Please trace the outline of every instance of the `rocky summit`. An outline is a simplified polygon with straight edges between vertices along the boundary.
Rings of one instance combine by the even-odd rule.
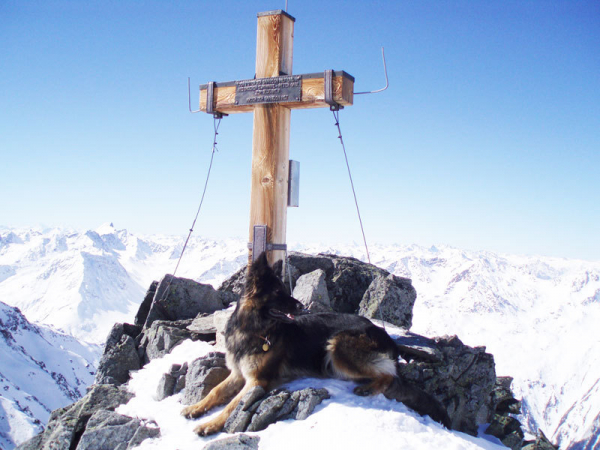
[[[246,271],[244,267],[226,280],[219,289],[190,280],[168,276],[150,285],[133,324],[116,323],[108,335],[94,384],[83,398],[74,404],[54,411],[45,430],[18,449],[59,449],[72,450],[129,449],[146,439],[161,435],[158,425],[116,413],[114,409],[133,398],[126,388],[131,373],[166,355],[186,340],[209,342],[216,350],[187,364],[175,364],[166,371],[157,385],[155,398],[160,400],[181,393],[181,402],[188,405],[197,402],[229,374],[222,351],[222,337],[231,306],[242,296]],[[468,347],[456,336],[428,338],[411,332],[412,310],[417,295],[410,279],[395,276],[373,265],[351,258],[325,254],[311,255],[291,253],[284,279],[294,294],[311,310],[328,310],[362,315],[385,327],[392,329],[402,357],[399,374],[404,382],[414,384],[439,401],[447,411],[452,429],[476,436],[481,424],[490,424],[485,431],[513,450],[524,448],[528,450],[554,448],[540,430],[538,440],[525,442],[521,426],[515,417],[520,411],[521,403],[511,394],[511,377],[496,377],[494,357],[483,347]],[[259,388],[249,392],[225,425],[225,432],[237,434],[230,439],[211,442],[207,448],[257,448],[259,438],[238,433],[263,430],[274,422],[291,419],[305,420],[320,402],[330,397],[327,389],[309,388],[292,391],[285,389],[266,392]],[[391,399],[396,398],[393,385],[384,395]]]

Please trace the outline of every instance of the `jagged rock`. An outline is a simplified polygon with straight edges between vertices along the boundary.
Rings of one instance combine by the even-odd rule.
[[[281,391],[270,395],[259,402],[257,402],[257,406],[253,412],[250,422],[247,427],[247,431],[259,431],[264,429],[269,425],[277,420],[277,418],[282,416],[291,412],[291,408],[287,407],[284,413],[279,412],[283,409],[287,402],[290,406],[292,402],[288,402],[291,396],[290,391]]]
[[[204,448],[204,450],[258,450],[258,445],[260,440],[260,436],[251,436],[243,434],[237,434],[237,435],[209,442]]]
[[[195,317],[192,322],[187,328],[189,330],[195,333],[214,337],[217,331],[214,322],[214,314],[206,314],[202,313]],[[202,340],[208,340],[207,338]]]
[[[134,320],[134,324],[139,326],[143,326],[146,321],[150,308],[158,286],[158,281],[153,281],[150,286],[145,295],[144,299],[140,305],[140,306]]]
[[[439,362],[443,358],[442,353],[437,344],[434,340],[411,332],[407,330],[397,330],[396,334],[393,338],[399,348],[401,356],[408,362],[412,360]],[[378,324],[382,322],[374,321]]]
[[[317,405],[330,396],[326,389],[318,389],[308,388],[293,392],[283,389],[273,391],[265,395],[265,391],[260,386],[256,386],[247,393],[230,416],[224,426],[224,431],[229,432],[259,431],[263,430],[276,421],[290,419],[303,420],[311,414]]]
[[[119,385],[125,383],[129,380],[129,372],[132,370],[139,370],[141,366],[134,340],[129,334],[122,334],[120,339],[115,345],[106,345],[105,351],[100,360],[95,380],[95,384],[110,384]],[[112,339],[112,332],[109,338]]]
[[[527,441],[523,442],[522,450],[558,450],[560,446],[552,444],[550,440],[546,437],[542,430],[538,430],[538,435],[534,441]],[[594,450],[594,448],[590,447],[586,447],[582,450]]]
[[[349,313],[356,313],[365,293],[373,281],[378,275],[385,277],[389,275],[389,273],[373,265],[362,262],[354,258],[342,257],[331,255],[327,255],[332,259],[333,267],[331,277],[328,276],[327,284],[332,307],[335,311]],[[403,280],[407,285],[407,289],[413,289],[410,280],[397,277],[399,280]],[[298,258],[291,258],[292,264],[298,264]]]
[[[236,302],[243,295],[245,286],[247,270],[247,266],[244,266],[227,279],[219,286],[218,291],[223,292],[227,292],[236,296],[237,297]]]
[[[227,310],[224,310],[215,312],[213,316],[213,322],[217,331],[216,334],[215,350],[226,352],[225,339],[225,332],[227,323],[233,312],[232,308]]]
[[[217,291],[212,286],[196,282],[190,279],[174,277],[170,275],[165,275],[157,287],[143,328],[149,328],[155,320],[166,320],[170,321],[192,319],[200,313],[210,313],[222,309],[238,298],[234,295],[225,291]]]
[[[334,311],[349,313],[357,313],[361,302],[368,288],[377,277],[387,278],[391,274],[382,269],[354,258],[326,254],[310,255],[294,252],[290,252],[289,257],[289,269],[292,279],[292,287],[295,286],[300,277],[319,269],[325,273],[325,280],[330,304]],[[220,286],[219,290],[226,291],[238,295],[242,292],[246,277],[246,268],[244,267],[237,272]],[[410,279],[399,277],[392,275],[396,286],[407,294],[407,301],[414,301],[416,293]],[[288,271],[286,270],[284,275],[286,288],[288,285]]]
[[[364,263],[354,258],[326,254],[310,255],[293,252],[289,256],[289,264],[292,277],[292,287],[296,284],[298,279],[302,276],[318,269],[322,270],[326,276],[326,284],[331,306],[336,312],[356,313],[363,295],[377,274],[390,274],[372,265]]]
[[[173,395],[178,393],[185,389],[186,377],[188,368],[188,364],[189,363],[185,362],[182,367],[179,373],[179,375],[176,381],[173,392]]]
[[[58,409],[52,412],[45,430],[39,435],[19,446],[18,450],[70,450],[76,448],[80,438],[85,430],[90,417],[96,412],[102,410],[114,411],[116,407],[129,401],[134,395],[114,385],[93,385],[89,392],[79,401],[64,408]]]
[[[478,425],[491,422],[492,414],[491,393],[496,381],[494,360],[492,355],[485,352],[485,347],[469,347],[465,345],[455,336],[430,339],[430,344],[436,347],[436,355],[439,360],[415,360],[399,366],[400,376],[407,381],[412,382],[442,403],[446,410],[452,422],[452,429],[462,431],[472,435],[477,435]]]
[[[501,441],[504,445],[512,450],[521,450],[523,441],[522,431],[520,428],[520,423],[517,421],[519,425],[519,429],[521,433],[515,431],[503,437]]]
[[[116,323],[112,328],[107,337],[103,354],[99,362],[94,384],[112,384],[119,385],[129,381],[129,370],[138,370],[141,366],[134,340],[138,337],[143,327],[124,323]]]
[[[104,353],[108,352],[108,351],[120,342],[123,335],[127,335],[134,339],[140,334],[142,330],[141,326],[124,323],[115,323],[111,329],[108,335],[106,340],[104,349]]]
[[[494,406],[494,410],[496,414],[504,415],[509,413],[518,415],[521,414],[521,402],[515,399],[510,387],[514,378],[510,377],[497,377],[496,384],[492,392],[492,402]]]
[[[158,320],[154,321],[150,327],[145,329],[138,338],[138,354],[143,364],[145,364],[151,360],[159,358],[169,353],[178,345],[187,339],[195,340],[214,340],[214,335],[198,334],[187,329],[192,322],[192,318],[186,320],[168,321]]]
[[[309,311],[332,311],[326,284],[326,274],[321,268],[314,271],[299,277],[293,291],[293,297],[300,301]]]
[[[511,377],[498,377],[491,394],[491,410],[495,412],[489,426],[484,433],[497,437],[506,446],[514,450],[520,450],[523,444],[523,440],[524,434],[521,428],[520,422],[508,414],[520,414],[520,409],[521,403],[515,399],[510,387],[513,380]]]
[[[224,426],[223,431],[230,433],[241,432],[245,431],[250,423],[253,414],[260,404],[259,400],[265,396],[266,392],[261,386],[255,386],[246,393],[227,420]]]
[[[168,373],[163,374],[157,388],[156,400],[160,401],[179,392],[185,388],[185,379],[188,370],[188,366],[187,362],[182,365],[178,364],[173,365]]]
[[[297,403],[290,413],[281,414],[281,421],[290,418],[297,420],[305,420],[323,400],[330,398],[329,392],[325,389],[306,388],[302,390],[293,392],[291,398],[292,402],[295,402],[297,398]]]
[[[164,373],[161,378],[157,387],[156,394],[154,397],[157,401],[161,401],[170,396],[174,394],[175,386],[178,378],[177,378],[170,373]]]
[[[389,387],[383,393],[386,398],[404,403],[404,405],[412,409],[419,414],[423,416],[428,416],[448,429],[452,429],[452,423],[445,409],[433,396],[426,392],[398,377],[395,377]]]
[[[502,443],[513,450],[521,450],[524,434],[518,420],[510,416],[495,414],[489,426],[485,431],[485,433],[496,437],[500,439]]]
[[[228,376],[230,372],[226,366],[224,353],[216,352],[212,352],[207,355],[197,359],[190,363],[185,378],[185,388],[183,389],[182,404],[189,405],[196,403],[204,398],[211,390]]]
[[[401,328],[410,329],[412,322],[412,312],[416,296],[416,292],[412,285],[399,277],[393,275],[389,275],[385,277],[378,275],[371,283],[365,293],[360,303],[358,314],[367,318],[387,321]]]
[[[136,419],[110,411],[100,410],[93,414],[89,420],[85,430],[75,450],[126,450],[137,446],[146,439],[160,436],[160,429],[154,424],[145,424],[140,420]]]
[[[319,269],[325,272],[327,279],[330,279],[334,272],[335,267],[333,260],[336,256],[322,254],[314,255],[304,254],[296,252],[292,252],[289,257],[290,267],[290,271],[292,275],[292,283],[294,286],[298,279],[301,275],[309,273]]]

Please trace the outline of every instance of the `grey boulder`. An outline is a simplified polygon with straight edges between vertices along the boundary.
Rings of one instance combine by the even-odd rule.
[[[396,276],[392,275],[385,276],[377,275],[365,292],[359,306],[358,314],[367,318],[377,320],[382,320],[408,330],[412,326],[413,308],[416,298],[416,292],[411,284]]]
[[[137,446],[146,439],[156,437],[160,435],[160,429],[153,423],[145,424],[139,420],[107,410],[100,410],[93,414],[87,424],[87,426],[75,450],[126,450]]]
[[[134,395],[119,387],[110,385],[93,385],[90,391],[79,401],[66,407],[55,410],[50,416],[49,421],[45,429],[41,434],[22,444],[17,449],[22,450],[71,450],[77,448],[80,437],[84,432],[91,417],[98,411],[104,410],[112,411],[120,405],[128,402]]]
[[[317,312],[322,311],[332,311],[326,281],[326,273],[321,269],[317,269],[317,270],[301,276],[298,279],[292,295],[304,305],[306,309]]]
[[[212,313],[225,307],[237,299],[236,295],[223,291],[217,291],[210,285],[199,283],[190,279],[174,277],[170,275],[165,275],[158,285],[151,304],[144,325],[148,329],[155,320],[167,320],[172,321],[176,320],[193,319],[200,313]]]

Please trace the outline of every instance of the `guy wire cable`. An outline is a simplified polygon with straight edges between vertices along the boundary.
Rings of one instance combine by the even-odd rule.
[[[218,131],[222,118],[215,116],[213,119],[214,133],[212,149],[210,161],[204,186],[199,206],[185,242],[173,273],[170,279],[164,294],[163,295],[163,300],[166,300],[169,294],[171,284],[176,274],[189,241],[203,204],[209,180],[214,158],[215,151],[218,151],[217,142]]]
[[[350,167],[345,146],[343,139],[339,122],[339,111],[332,110],[335,121],[335,126],[337,126],[340,141],[343,151],[351,186],[353,194],[358,217],[362,234],[367,257],[368,262],[371,263],[371,261],[366,238],[362,221],[359,207]]]

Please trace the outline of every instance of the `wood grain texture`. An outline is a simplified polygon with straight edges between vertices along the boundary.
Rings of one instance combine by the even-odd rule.
[[[252,240],[254,225],[267,225],[267,243],[286,244],[287,206],[289,163],[290,109],[274,104],[272,105],[256,105],[254,114],[253,155],[252,162],[250,224],[249,235]],[[269,253],[269,263],[273,264],[284,257],[284,252],[278,251]]]
[[[292,75],[293,49],[293,39],[294,21],[283,14],[274,14],[272,15],[258,17],[257,26],[256,78],[276,77],[283,74]]]
[[[250,219],[249,236],[252,241],[254,225],[267,225],[267,243],[286,244],[289,149],[290,123],[291,110],[277,104],[253,105],[254,113]],[[259,16],[257,28],[257,45],[256,68],[257,79],[292,73],[293,31],[294,22],[288,16],[281,14]],[[273,251],[268,253],[268,260],[271,265],[285,257],[285,251]]]

